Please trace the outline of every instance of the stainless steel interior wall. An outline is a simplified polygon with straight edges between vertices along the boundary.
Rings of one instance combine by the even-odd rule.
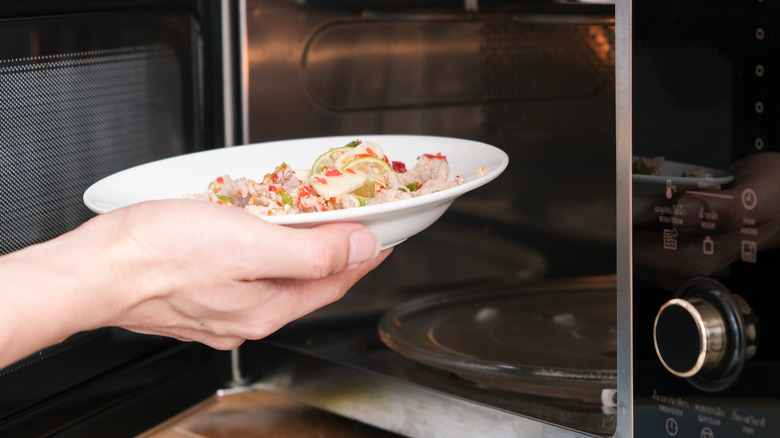
[[[483,8],[477,13],[456,9],[418,8],[327,8],[312,2],[251,0],[247,2],[248,128],[250,142],[303,137],[356,134],[421,134],[467,138],[489,143],[504,149],[510,156],[510,168],[496,182],[457,201],[448,214],[472,215],[513,229],[543,231],[520,238],[566,259],[551,261],[561,275],[615,272],[615,168],[614,11],[593,13],[591,6],[535,9]],[[594,244],[573,246],[576,239]]]

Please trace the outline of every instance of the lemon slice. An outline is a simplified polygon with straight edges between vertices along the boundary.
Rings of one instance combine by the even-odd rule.
[[[364,206],[369,205],[372,199],[371,197],[365,197],[357,195],[353,193],[353,194],[357,200],[360,206]]]
[[[356,189],[351,192],[351,194],[356,196],[362,205],[368,201],[375,196],[376,190],[376,186],[374,178],[367,178],[363,185]]]
[[[334,167],[339,169],[343,169],[345,165],[353,160],[358,158],[372,156],[380,159],[384,159],[385,155],[382,147],[375,143],[368,141],[362,141],[353,148],[336,159]]]
[[[373,177],[376,179],[389,173],[394,172],[390,164],[379,158],[371,156],[365,156],[363,157],[357,158],[345,164],[341,171],[346,171],[351,170],[357,173],[363,173]]]
[[[368,179],[363,185],[350,193],[361,198],[374,198],[378,186],[385,187],[387,184],[386,174],[393,172],[392,166],[383,160],[372,156],[364,156],[351,161],[344,166],[343,171],[347,174],[353,172],[358,175],[365,175]]]
[[[319,156],[315,161],[311,169],[311,174],[314,175],[321,173],[324,167],[335,167],[336,160],[343,155],[356,147],[353,145],[348,145],[331,149]]]

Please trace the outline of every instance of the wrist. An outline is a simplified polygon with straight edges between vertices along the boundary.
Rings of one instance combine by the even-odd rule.
[[[0,312],[0,367],[59,342],[76,333],[108,325],[122,304],[112,287],[112,272],[105,266],[107,261],[94,238],[85,238],[76,230],[50,241],[28,247],[0,258],[0,276],[3,286],[1,291],[3,305]]]

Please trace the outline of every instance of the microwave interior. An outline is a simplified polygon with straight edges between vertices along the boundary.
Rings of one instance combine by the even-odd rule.
[[[616,318],[615,47],[614,6],[481,1],[476,11],[457,5],[366,3],[247,1],[248,136],[251,143],[287,138],[359,134],[410,134],[468,138],[497,146],[509,154],[510,166],[497,180],[458,199],[438,222],[398,246],[384,263],[357,283],[341,300],[294,322],[263,341],[246,343],[238,352],[245,389],[272,393],[405,436],[479,436],[489,429],[496,436],[512,436],[518,431],[567,430],[575,434],[610,436],[617,430],[615,401],[617,350]]]

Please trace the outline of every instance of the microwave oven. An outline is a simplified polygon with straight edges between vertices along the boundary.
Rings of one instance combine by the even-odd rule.
[[[79,196],[94,180],[135,164],[201,150],[289,138],[375,134],[419,134],[469,138],[498,146],[510,156],[509,169],[494,182],[458,200],[438,222],[400,245],[383,264],[356,284],[342,300],[295,321],[271,336],[228,352],[112,328],[79,334],[0,371],[0,433],[18,436],[60,435],[229,436],[232,431],[291,436],[295,422],[313,422],[318,436],[685,437],[775,437],[779,404],[775,282],[778,250],[774,248],[772,156],[777,149],[776,8],[770,1],[619,0],[615,3],[586,0],[384,2],[380,0],[83,1],[70,4],[40,0],[0,7],[0,34],[8,42],[0,51],[0,115],[0,190],[7,199],[19,193],[18,180],[63,182],[44,199],[24,195],[22,204],[0,206],[0,254],[61,235],[90,217]],[[271,407],[241,402],[263,393],[306,408],[307,416],[283,417]],[[399,321],[422,314],[410,334]],[[344,420],[334,429],[320,419],[323,414]]]

